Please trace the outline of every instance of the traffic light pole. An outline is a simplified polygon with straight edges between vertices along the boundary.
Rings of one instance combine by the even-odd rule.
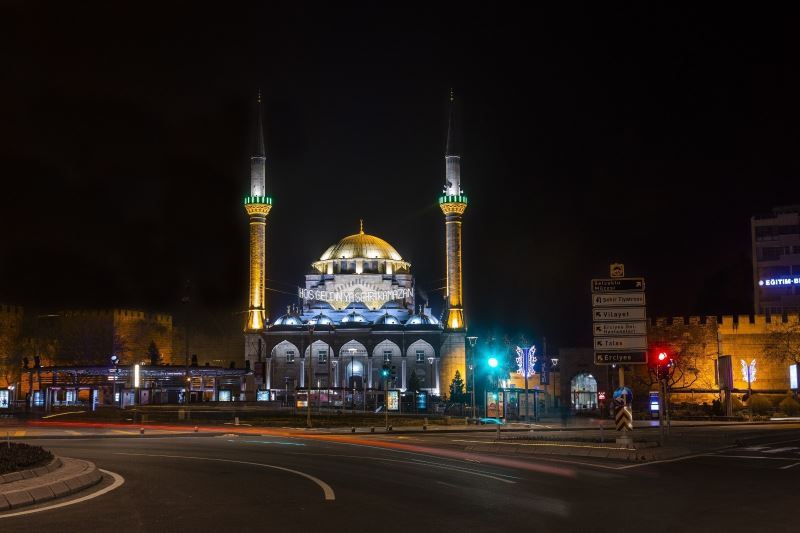
[[[384,378],[384,400],[385,422],[385,428],[387,432],[389,428],[388,415],[388,379]]]

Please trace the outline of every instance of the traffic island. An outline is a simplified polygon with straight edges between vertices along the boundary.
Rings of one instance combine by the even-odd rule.
[[[20,470],[0,476],[0,512],[10,509],[36,504],[75,493],[97,484],[102,478],[102,474],[93,463],[83,460],[67,458],[54,457],[49,463],[43,466],[30,469]]]

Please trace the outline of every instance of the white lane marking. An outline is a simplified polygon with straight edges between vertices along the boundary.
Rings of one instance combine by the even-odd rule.
[[[479,471],[468,469],[463,467],[453,466],[441,463],[435,463],[428,461],[424,461],[417,459],[412,459],[412,462],[443,468],[448,468],[463,472],[476,473],[490,477],[495,478],[494,476],[499,476],[504,478],[519,479],[523,479],[519,477],[496,473],[489,474],[484,471]],[[501,481],[506,481],[505,479],[501,479]]]
[[[763,450],[768,448],[764,446],[750,446],[752,447],[749,447],[739,448],[744,451],[758,451]]]
[[[410,461],[378,457],[362,456],[337,454],[303,453],[299,452],[293,455],[309,455],[322,456],[339,457],[361,459],[368,459],[381,461],[401,463],[407,465],[412,464],[416,464],[457,471],[483,477],[494,479],[506,483],[515,484],[516,482],[496,476],[502,476],[517,479],[523,479],[518,477],[494,473],[490,474],[484,471],[477,471],[452,465],[441,463],[435,463],[413,459]]]
[[[94,493],[72,500],[39,508],[7,514],[0,515],[0,519],[29,514],[36,513],[80,503],[100,496],[115,489],[124,484],[125,480],[121,475],[106,470],[100,469],[100,471],[110,476],[114,479],[113,483],[107,487]]]
[[[800,462],[780,467],[778,468],[781,469],[788,469],[793,467],[796,466],[800,465]]]
[[[706,455],[711,457],[728,458],[746,459],[763,460],[796,460],[796,457],[767,457],[763,456],[741,455],[715,454],[708,454]]]
[[[639,463],[631,465],[626,465],[613,468],[617,470],[629,469],[638,467],[654,465],[654,464],[667,463],[677,462],[694,458],[708,456],[713,454],[707,453],[700,454],[696,454],[670,459],[654,461]]]
[[[797,449],[797,447],[781,447],[783,448],[779,448],[767,450],[762,453],[773,454],[781,452],[793,450]]]
[[[257,466],[289,472],[306,478],[312,481],[320,487],[324,491],[325,500],[330,501],[335,500],[335,494],[332,488],[326,483],[320,479],[306,473],[299,471],[279,466],[259,463],[217,458],[211,458],[191,456],[156,454],[127,453],[121,452],[114,452],[113,455],[137,456],[185,459],[224,462]]]

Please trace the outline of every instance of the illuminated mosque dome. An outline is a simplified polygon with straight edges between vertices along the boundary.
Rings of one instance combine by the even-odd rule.
[[[409,270],[410,264],[404,260],[393,246],[384,240],[376,236],[364,233],[362,221],[359,233],[347,236],[342,239],[337,243],[328,247],[317,262],[313,263],[313,267],[319,272],[328,274],[341,273],[389,273]]]

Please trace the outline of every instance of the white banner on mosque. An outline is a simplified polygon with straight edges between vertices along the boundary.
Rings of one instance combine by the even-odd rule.
[[[345,303],[356,302],[368,302],[396,300],[406,298],[411,298],[413,295],[412,289],[402,288],[387,290],[362,290],[340,291],[331,291],[312,289],[298,288],[298,294],[300,298],[307,300],[313,300],[331,302],[341,302]]]

